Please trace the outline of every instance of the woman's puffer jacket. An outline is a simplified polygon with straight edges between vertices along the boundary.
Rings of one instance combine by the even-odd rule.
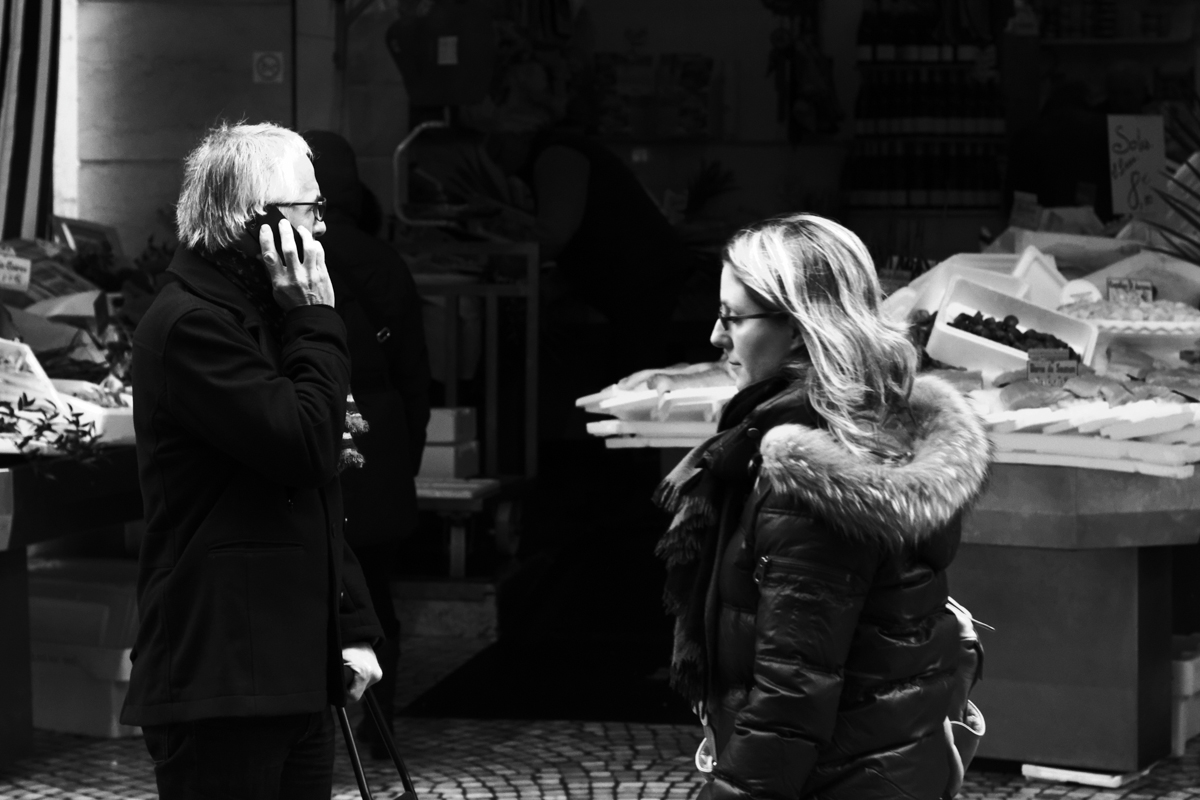
[[[947,785],[950,753],[943,726],[960,651],[958,623],[945,607],[948,591],[946,573],[958,547],[961,514],[983,489],[990,459],[989,440],[963,397],[941,379],[918,377],[901,429],[882,434],[912,455],[887,461],[854,455],[816,425],[806,405],[762,428],[759,476],[734,529],[721,532],[723,544],[706,612],[710,684],[707,706],[716,741],[716,766],[705,798],[938,799]],[[745,435],[756,439],[757,428],[749,426]]]

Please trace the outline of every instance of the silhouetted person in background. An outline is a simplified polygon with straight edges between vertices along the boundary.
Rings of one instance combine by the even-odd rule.
[[[634,173],[616,154],[592,138],[566,130],[547,128],[540,131],[494,133],[488,139],[487,152],[505,171],[522,179],[530,187],[535,204],[536,234],[542,261],[554,261],[571,298],[600,312],[613,327],[607,361],[593,371],[596,388],[642,368],[664,365],[668,327],[692,263],[689,252]]]
[[[1010,201],[1013,190],[1034,193],[1042,207],[1092,206],[1101,220],[1113,218],[1109,165],[1107,115],[1134,115],[1143,113],[1150,96],[1143,68],[1135,63],[1125,61],[1112,64],[1105,74],[1105,101],[1097,105],[1089,105],[1087,85],[1078,81],[1060,85],[1048,96],[1037,122],[1013,136],[1007,194]]]
[[[394,248],[374,235],[382,222],[373,196],[359,180],[354,152],[345,138],[327,131],[310,131],[303,134],[314,153],[314,171],[328,203],[322,240],[336,296],[336,309],[346,324],[351,361],[351,392],[370,429],[355,442],[364,459],[363,467],[342,472],[347,522],[346,537],[359,560],[387,640],[377,651],[384,676],[374,692],[390,725],[393,718],[400,629],[389,587],[399,543],[417,528],[415,477],[420,468],[430,411],[429,393],[430,369],[425,342],[420,299],[412,275]],[[372,755],[379,758],[387,756],[373,724],[362,724],[358,736],[371,744]]]

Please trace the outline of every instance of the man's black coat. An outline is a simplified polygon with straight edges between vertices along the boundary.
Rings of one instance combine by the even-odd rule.
[[[134,418],[147,532],[141,549],[138,597],[141,622],[122,723],[150,725],[222,716],[264,716],[315,712],[343,700],[340,650],[349,643],[376,641],[381,635],[357,562],[344,544],[337,467],[350,369],[344,324],[330,306],[307,306],[286,312],[278,336],[236,287],[196,253],[180,248],[168,271],[171,278],[139,324],[133,340]]]

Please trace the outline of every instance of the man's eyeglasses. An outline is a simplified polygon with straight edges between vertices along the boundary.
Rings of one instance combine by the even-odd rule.
[[[723,314],[718,311],[717,319],[721,325],[723,330],[728,331],[730,322],[740,321],[750,319],[768,318],[788,316],[788,313],[781,311],[739,315]]]
[[[275,203],[276,206],[312,206],[315,219],[322,222],[324,216],[327,200],[323,196],[319,196],[315,201],[307,202],[285,202]]]

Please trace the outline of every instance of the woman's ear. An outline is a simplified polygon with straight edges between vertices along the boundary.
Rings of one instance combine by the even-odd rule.
[[[806,349],[806,347],[802,332],[794,323],[791,332],[791,348],[793,352],[801,351]]]

